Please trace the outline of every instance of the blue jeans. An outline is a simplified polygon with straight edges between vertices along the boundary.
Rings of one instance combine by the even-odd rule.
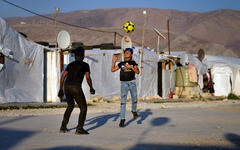
[[[121,98],[120,117],[121,119],[125,119],[126,106],[127,100],[128,91],[130,91],[132,103],[132,112],[136,112],[137,106],[137,91],[136,82],[134,81],[121,81]]]

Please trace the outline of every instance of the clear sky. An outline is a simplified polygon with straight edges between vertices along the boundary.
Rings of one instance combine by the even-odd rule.
[[[185,11],[204,12],[220,9],[229,9],[240,10],[240,0],[7,0],[7,1],[14,3],[23,7],[34,11],[40,14],[46,14],[53,13],[55,8],[58,7],[60,8],[60,12],[69,12],[77,10],[87,10],[103,8],[151,8],[168,9],[172,9]],[[5,3],[1,0],[0,1],[0,17],[19,17],[31,16],[33,15],[20,9]]]

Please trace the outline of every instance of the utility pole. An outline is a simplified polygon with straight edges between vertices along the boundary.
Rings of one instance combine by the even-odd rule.
[[[147,17],[146,13],[147,14],[146,10],[143,11],[144,19],[144,23],[142,37],[142,46],[140,56],[140,76],[142,73],[142,67],[143,69],[142,65],[143,61],[143,56],[144,42],[145,31],[146,25],[146,15]]]
[[[61,8],[55,8],[55,14],[54,18],[55,30],[55,34],[56,40],[55,38],[56,45],[57,47],[57,20],[56,22],[57,15],[60,9]]]
[[[168,36],[168,46],[169,56],[170,54],[170,20],[168,18],[167,22]]]
[[[58,12],[59,12],[60,8],[55,8],[55,18],[54,16],[55,24],[55,30],[56,44],[57,48],[58,47],[57,40],[57,20],[56,20]],[[63,70],[64,68],[64,57],[62,49],[58,49],[60,50],[60,74]]]

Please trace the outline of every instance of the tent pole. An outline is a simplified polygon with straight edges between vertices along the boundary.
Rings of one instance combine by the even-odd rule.
[[[168,18],[167,22],[168,34],[168,50],[170,56],[170,22]]]

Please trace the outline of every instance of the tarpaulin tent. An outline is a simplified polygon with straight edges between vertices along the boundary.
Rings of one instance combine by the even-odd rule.
[[[26,38],[10,27],[4,20],[0,18],[0,53],[2,52],[4,56],[4,62],[0,71],[0,103],[17,102],[44,102],[44,98],[46,100],[57,101],[57,94],[59,82],[59,73],[58,68],[59,64],[57,63],[58,53],[55,51],[49,49],[49,52],[46,51],[45,47],[44,47],[33,42],[29,42]]]
[[[198,73],[199,74],[205,74],[206,72],[206,68],[211,69],[212,76],[215,83],[214,86],[215,92],[215,96],[226,96],[230,93],[233,93],[237,95],[240,95],[240,59],[238,58],[228,57],[222,56],[206,55],[205,58],[201,64],[197,59],[196,55],[188,54],[185,52],[172,52],[172,55],[175,55],[181,58],[181,63],[184,64],[188,61],[189,62],[197,67]]]
[[[106,99],[110,99],[116,95],[120,95],[120,88],[119,71],[115,72],[111,72],[112,60],[112,54],[119,54],[123,51],[119,50],[98,50],[87,50],[86,53],[87,57],[83,60],[90,65],[91,75],[93,81],[93,85],[97,93],[93,96],[100,96]],[[143,68],[142,75],[136,75],[137,88],[138,92],[138,96],[142,97],[151,96],[158,96],[157,87],[157,71],[158,55],[151,51],[144,49],[143,62]],[[140,47],[136,47],[134,50],[133,60],[140,64],[140,59],[139,55]],[[89,92],[89,88],[85,78],[82,86],[87,98],[92,98]],[[65,61],[66,65],[75,59],[73,57],[70,53],[69,55],[65,57],[67,61]]]
[[[2,47],[11,50],[13,58],[5,57],[4,69],[1,70],[0,75],[0,102],[43,102],[43,56],[44,52],[43,51],[43,47],[34,43],[27,41],[24,37],[9,26],[4,20],[0,18],[0,43],[4,46]]]
[[[212,76],[215,76],[215,85],[214,85],[216,96],[226,96],[230,93],[233,93],[237,95],[240,95],[240,59],[238,58],[229,57],[223,56],[219,56],[207,55],[205,61],[208,67],[212,69]]]

